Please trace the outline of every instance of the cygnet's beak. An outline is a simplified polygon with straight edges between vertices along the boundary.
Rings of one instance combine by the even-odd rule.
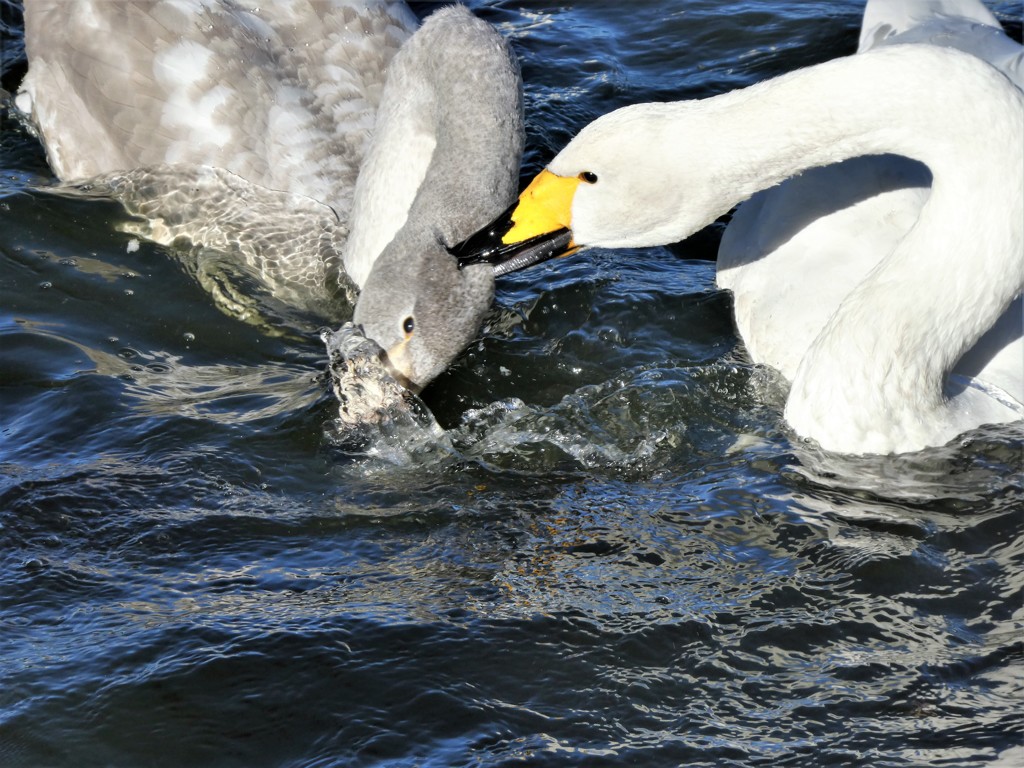
[[[495,277],[515,271],[561,256],[569,255],[577,250],[571,230],[572,204],[580,179],[559,176],[545,169],[534,178],[515,203],[493,222],[451,249],[461,268],[474,264],[487,263],[492,265]]]
[[[341,389],[351,389],[353,382],[380,381],[385,377],[389,377],[406,390],[418,395],[423,387],[414,383],[410,378],[411,368],[408,352],[404,341],[393,346],[391,350],[385,350],[375,341],[367,336],[363,328],[349,322],[336,331],[324,328],[321,332],[321,337],[327,346],[330,370],[335,387],[341,398]]]
[[[396,344],[387,350],[381,350],[379,359],[391,376],[403,387],[414,394],[419,394],[424,387],[413,380],[413,373],[412,362],[408,348],[408,340],[406,339]]]

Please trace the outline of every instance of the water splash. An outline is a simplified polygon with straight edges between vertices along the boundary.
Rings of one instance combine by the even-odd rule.
[[[387,466],[411,466],[420,464],[440,451],[442,456],[450,454],[451,444],[445,432],[422,401],[393,378],[382,360],[382,351],[376,343],[363,335],[360,329],[349,322],[336,331],[325,329],[320,333],[328,351],[328,368],[332,389],[338,400],[338,416],[324,429],[328,442],[345,452],[382,461]]]

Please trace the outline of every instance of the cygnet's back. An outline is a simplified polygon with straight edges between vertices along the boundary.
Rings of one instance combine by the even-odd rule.
[[[386,76],[386,65],[418,24],[404,3],[371,0],[356,7],[343,4],[274,2],[262,4],[257,14],[233,3],[162,1],[154,3],[99,0],[30,0],[26,4],[26,50],[31,64],[17,104],[30,114],[45,143],[52,169],[61,180],[86,178],[111,172],[168,163],[217,166],[266,188],[303,195],[347,212]]]

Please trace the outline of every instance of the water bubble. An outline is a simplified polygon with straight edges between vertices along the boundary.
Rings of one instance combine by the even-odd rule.
[[[40,283],[39,284],[39,288],[45,290],[52,288],[53,286],[52,282],[48,281],[44,281]]]
[[[190,344],[195,341],[196,338],[194,334],[190,332],[183,333],[183,338],[186,344]]]

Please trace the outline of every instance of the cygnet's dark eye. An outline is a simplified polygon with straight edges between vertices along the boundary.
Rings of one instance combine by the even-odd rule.
[[[413,316],[407,316],[403,322],[402,327],[404,332],[406,336],[410,336],[413,332],[415,327],[415,322]]]
[[[588,184],[595,184],[598,180],[598,176],[594,173],[590,171],[584,171],[578,174],[578,178],[582,181]]]

